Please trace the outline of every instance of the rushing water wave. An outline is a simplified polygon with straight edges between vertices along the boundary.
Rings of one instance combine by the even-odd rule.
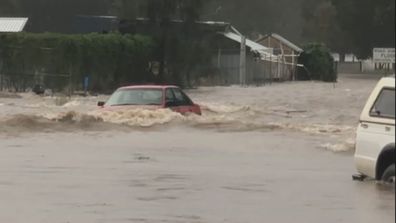
[[[184,116],[167,109],[152,110],[136,109],[109,111],[102,110],[96,107],[97,101],[104,101],[109,96],[75,97],[71,98],[59,96],[51,97],[42,97],[31,94],[0,94],[0,134],[10,134],[52,132],[105,131],[165,131],[170,128],[185,131],[186,128],[199,130],[227,132],[260,132],[277,131],[284,132],[291,131],[311,135],[327,137],[329,140],[321,144],[321,148],[333,151],[345,151],[353,149],[353,141],[355,129],[358,123],[359,115],[367,97],[375,83],[375,81],[343,79],[334,89],[333,84],[310,82],[282,83],[266,87],[256,88],[224,87],[208,87],[187,91],[193,100],[202,107],[203,116],[191,115]]]
[[[95,125],[99,125],[109,124],[109,131],[116,125],[120,125],[126,127],[142,127],[147,128],[172,124],[198,128],[213,129],[217,129],[223,131],[248,131],[271,130],[285,130],[298,131],[313,134],[339,134],[354,131],[354,128],[350,126],[323,124],[306,124],[281,121],[270,121],[260,120],[261,115],[266,112],[261,112],[253,109],[247,106],[231,106],[221,105],[218,107],[211,105],[203,106],[203,116],[191,114],[185,116],[167,109],[150,110],[140,109],[122,109],[114,111],[98,110],[87,112],[78,112],[73,110],[66,112],[49,112],[39,115],[15,114],[0,118],[1,130],[10,129],[14,128],[19,131],[28,131],[32,130],[36,131],[48,129],[62,130],[62,125],[66,126],[65,130],[95,130]]]

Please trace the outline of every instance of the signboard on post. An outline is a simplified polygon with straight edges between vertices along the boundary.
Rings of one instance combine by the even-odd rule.
[[[395,48],[374,48],[373,53],[373,59],[375,63],[395,63]]]

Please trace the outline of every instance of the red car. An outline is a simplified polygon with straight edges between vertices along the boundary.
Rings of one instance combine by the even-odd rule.
[[[114,92],[107,102],[98,102],[98,106],[102,108],[111,110],[116,109],[121,107],[136,108],[154,109],[169,108],[176,112],[183,114],[192,113],[199,115],[201,115],[201,109],[199,105],[193,103],[193,102],[179,87],[167,85],[162,86],[154,85],[145,85],[141,86],[132,86],[124,87],[120,88]]]

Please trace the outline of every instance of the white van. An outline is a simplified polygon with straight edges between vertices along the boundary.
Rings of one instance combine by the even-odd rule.
[[[380,181],[384,181],[390,183],[395,183],[395,77],[390,77],[382,78],[374,89],[365,106],[361,115],[359,126],[357,132],[356,144],[355,161],[359,176],[354,176],[354,179],[363,179],[368,177]]]

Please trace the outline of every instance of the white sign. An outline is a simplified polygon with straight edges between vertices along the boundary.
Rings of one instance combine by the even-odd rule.
[[[375,63],[395,63],[395,48],[374,48],[373,53],[373,59]]]

